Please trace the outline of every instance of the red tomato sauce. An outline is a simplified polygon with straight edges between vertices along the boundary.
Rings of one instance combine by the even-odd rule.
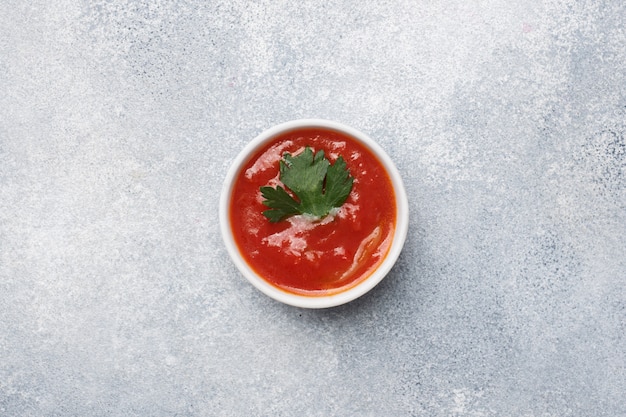
[[[253,156],[243,168],[236,179],[230,204],[230,216],[234,237],[240,251],[251,268],[269,283],[287,292],[311,296],[320,296],[338,293],[349,289],[368,277],[384,259],[390,247],[396,220],[395,197],[390,178],[382,165],[371,151],[349,136],[335,131],[317,128],[309,128],[292,131],[278,136]],[[304,216],[293,216],[272,224],[262,213],[269,208],[262,204],[260,187],[281,185],[279,178],[279,162],[285,152],[295,155],[301,152],[307,145],[315,152],[322,149],[332,165],[339,156],[343,157],[354,180],[353,187],[347,200],[336,212],[320,220],[314,221]]]

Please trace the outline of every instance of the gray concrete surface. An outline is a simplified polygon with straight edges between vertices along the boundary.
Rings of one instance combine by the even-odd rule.
[[[619,0],[367,1],[80,1],[4,0],[0,9],[0,416],[626,416],[626,4]],[[412,215],[407,245],[392,273],[367,296],[340,308],[313,312],[280,305],[253,289],[235,270],[218,235],[218,193],[228,164],[252,137],[274,124],[301,117],[327,118],[346,123],[371,135],[388,151],[405,179]]]

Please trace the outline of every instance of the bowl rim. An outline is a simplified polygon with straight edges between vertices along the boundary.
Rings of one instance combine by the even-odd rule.
[[[221,234],[228,253],[240,273],[255,287],[266,295],[277,301],[297,307],[314,309],[334,307],[350,302],[364,295],[382,281],[397,261],[406,240],[409,221],[409,207],[405,188],[399,172],[388,154],[371,138],[367,134],[339,122],[323,119],[296,119],[273,126],[263,131],[248,143],[231,163],[224,180],[219,203],[219,218]],[[313,296],[301,295],[288,292],[272,285],[252,269],[242,256],[234,239],[230,222],[230,203],[235,180],[243,166],[255,153],[278,135],[291,131],[307,128],[322,128],[336,131],[349,135],[366,147],[377,157],[390,177],[396,200],[396,225],[391,246],[382,263],[363,281],[344,291],[331,295]]]

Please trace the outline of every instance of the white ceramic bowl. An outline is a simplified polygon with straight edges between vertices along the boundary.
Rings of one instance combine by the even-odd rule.
[[[251,141],[234,160],[226,176],[220,199],[220,221],[221,233],[228,252],[236,266],[248,281],[265,294],[278,301],[294,306],[305,308],[324,308],[336,306],[349,302],[365,294],[380,282],[388,273],[396,261],[402,249],[407,235],[409,215],[408,203],[406,194],[401,177],[391,159],[380,146],[364,133],[345,125],[331,121],[319,119],[302,119],[288,122],[275,126],[263,132]],[[340,132],[349,135],[372,151],[377,157],[386,170],[391,180],[396,200],[396,225],[391,246],[385,258],[371,275],[355,286],[336,294],[324,296],[309,296],[290,293],[273,286],[255,272],[243,258],[235,241],[230,222],[229,209],[234,182],[242,168],[257,151],[280,134],[303,128],[323,128]]]

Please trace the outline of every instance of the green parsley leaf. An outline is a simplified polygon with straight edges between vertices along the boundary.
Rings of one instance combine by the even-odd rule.
[[[264,199],[263,204],[270,208],[262,213],[273,223],[277,222],[289,216],[297,214],[308,214],[318,218],[322,218],[329,214],[331,209],[343,205],[352,189],[353,179],[350,175],[343,157],[339,157],[332,166],[322,150],[314,154],[310,147],[306,147],[303,153],[294,157],[286,152],[280,162],[280,181],[297,197],[297,201],[281,185],[274,188],[267,186],[259,187]]]

